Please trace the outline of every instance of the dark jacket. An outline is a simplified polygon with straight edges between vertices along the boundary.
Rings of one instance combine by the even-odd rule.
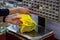
[[[3,22],[5,22],[5,19],[8,14],[9,16],[9,9],[0,9],[0,16],[3,16]]]
[[[0,16],[7,16],[9,13],[9,9],[0,9]]]

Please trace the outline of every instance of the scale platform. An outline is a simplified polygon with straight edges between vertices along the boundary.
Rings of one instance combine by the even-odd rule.
[[[49,36],[47,35],[53,34],[53,31],[40,26],[37,26],[37,29],[34,31],[23,33],[24,34],[17,32],[15,32],[8,30],[7,33],[11,34],[19,38],[21,38],[25,40],[35,40],[44,39],[42,38]]]

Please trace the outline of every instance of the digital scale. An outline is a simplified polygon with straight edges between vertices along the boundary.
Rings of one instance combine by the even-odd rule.
[[[50,40],[54,40],[54,32],[51,30],[47,28],[46,28],[47,22],[50,20],[50,21],[54,21],[59,23],[60,22],[60,10],[59,9],[60,9],[60,3],[59,4],[60,0],[24,0],[22,2],[23,7],[25,7],[28,8],[34,11],[34,12],[32,12],[31,16],[33,20],[35,20],[38,25],[37,26],[36,30],[28,33],[24,33],[24,34],[22,34],[18,32],[14,32],[9,30],[7,31],[7,34],[8,36],[7,36],[7,39],[10,39],[11,37],[10,35],[12,35],[15,36],[16,38],[21,38],[22,40],[45,40],[47,38],[51,37],[51,36],[53,36],[52,38],[53,38],[53,39],[50,38]],[[12,37],[12,40],[14,37]],[[9,35],[8,34],[9,34]],[[10,37],[10,38],[9,38]]]

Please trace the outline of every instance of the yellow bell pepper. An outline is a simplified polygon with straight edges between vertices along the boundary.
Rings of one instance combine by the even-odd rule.
[[[37,25],[35,21],[33,20],[32,19],[29,14],[24,14],[22,13],[17,15],[22,19],[19,19],[23,22],[22,23],[21,22],[19,26],[20,28],[20,32],[22,33],[27,32],[31,32],[29,31],[35,30],[36,26]]]

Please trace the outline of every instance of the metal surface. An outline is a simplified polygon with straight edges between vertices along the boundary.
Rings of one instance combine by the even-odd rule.
[[[31,40],[38,40],[54,32],[52,31],[47,29],[40,26],[36,26],[41,28],[38,28],[41,30],[37,31],[39,30],[35,31],[32,31],[28,33],[29,32],[23,33],[23,34],[18,32],[17,34],[17,32],[13,32],[8,30],[7,32],[9,33],[13,33],[15,35],[19,37],[23,37],[21,38],[28,40],[26,39]]]

